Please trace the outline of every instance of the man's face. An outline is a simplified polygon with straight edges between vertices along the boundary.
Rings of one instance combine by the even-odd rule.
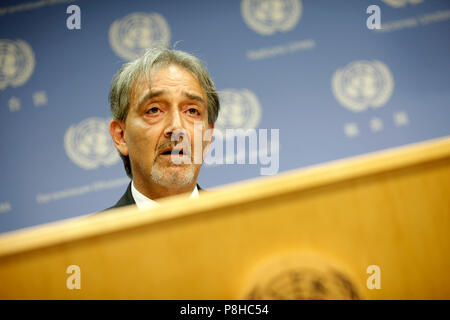
[[[147,189],[175,189],[188,191],[193,189],[202,163],[194,160],[194,136],[203,137],[203,131],[213,126],[208,124],[207,97],[199,82],[195,76],[187,70],[177,65],[170,65],[151,70],[150,87],[146,77],[141,77],[132,88],[129,111],[125,123],[118,120],[113,120],[111,126],[111,133],[118,149],[124,155],[129,155],[131,164],[134,184],[141,192]],[[191,151],[183,149],[184,164],[174,160],[173,149],[178,150],[189,141]],[[205,142],[201,139],[201,151],[208,147],[211,140]],[[123,140],[114,138],[119,130],[123,130]],[[174,136],[177,132],[183,132],[190,137]]]

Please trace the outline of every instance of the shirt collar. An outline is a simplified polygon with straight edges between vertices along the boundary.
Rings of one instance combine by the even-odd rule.
[[[134,185],[134,181],[131,184],[131,192],[134,199],[138,208],[143,210],[158,206],[160,205],[155,201],[147,197],[137,190]],[[189,199],[198,198],[199,196],[199,192],[197,187],[196,185],[193,191],[189,197]]]

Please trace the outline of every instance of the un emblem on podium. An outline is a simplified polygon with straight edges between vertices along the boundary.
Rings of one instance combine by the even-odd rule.
[[[360,112],[368,109],[369,107],[376,108],[382,107],[389,99],[393,93],[394,85],[394,80],[392,74],[387,66],[383,63],[379,61],[356,61],[343,68],[337,70],[332,77],[332,90],[339,103],[346,108],[354,112]]]
[[[263,35],[271,35],[278,31],[281,32],[286,32],[294,28],[297,24],[301,16],[302,10],[302,4],[300,0],[243,0],[241,3],[241,13],[246,24],[255,31]]]
[[[242,130],[252,129],[258,126],[261,116],[261,107],[257,97],[254,93],[248,90],[225,89],[220,91],[219,93],[221,104],[221,108],[218,119],[215,124],[215,128],[223,131],[224,135],[226,129],[244,129]]]
[[[384,2],[393,7],[399,8],[400,7],[406,6],[408,3],[413,4],[418,4],[423,2],[425,0],[381,0]]]
[[[9,85],[16,87],[24,84],[30,77],[34,70],[35,64],[35,58],[31,46],[23,40],[16,40],[16,41],[4,39],[0,39],[0,90],[4,89]]]
[[[145,51],[145,50],[154,45],[159,45],[165,47],[169,45],[170,37],[170,31],[169,26],[164,17],[157,13],[132,13],[121,19],[114,21],[109,30],[109,40],[112,48],[116,53],[118,55],[124,59],[130,61],[140,57]]]
[[[68,128],[64,137],[64,144],[67,155],[73,162],[82,168],[87,169],[95,169],[101,165],[110,166],[116,163],[119,159],[117,151],[111,139],[109,132],[109,120],[100,118],[93,117],[84,120],[78,124],[73,125]]]
[[[240,298],[254,300],[358,300],[363,298],[362,293],[362,289],[354,276],[341,266],[332,261],[316,255],[310,254],[292,254],[273,257],[257,267],[256,271],[253,271],[242,290]]]

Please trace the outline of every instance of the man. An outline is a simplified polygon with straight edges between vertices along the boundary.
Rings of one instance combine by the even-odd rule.
[[[197,58],[183,51],[159,48],[151,48],[141,58],[123,65],[113,78],[109,96],[111,110],[113,118],[110,124],[110,133],[123,161],[126,173],[132,180],[123,196],[112,208],[135,204],[140,208],[146,208],[156,205],[155,201],[164,197],[181,194],[197,197],[200,188],[196,183],[200,168],[209,149],[212,137],[212,131],[219,112],[219,99],[214,85],[205,68]]]

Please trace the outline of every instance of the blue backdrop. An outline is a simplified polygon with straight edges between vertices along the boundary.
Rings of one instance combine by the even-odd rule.
[[[217,124],[220,128],[269,128],[268,137],[274,147],[271,158],[279,157],[279,172],[448,135],[450,131],[450,0],[226,0],[164,1],[136,0],[131,1],[71,0],[10,1],[0,3],[0,76],[1,156],[0,232],[99,211],[114,204],[125,190],[128,181],[121,162],[110,141],[107,124],[110,118],[107,96],[112,77],[121,65],[139,55],[146,46],[159,42],[193,53],[205,62],[221,95],[223,111]],[[267,165],[258,160],[256,164],[220,164],[203,166],[198,183],[206,188],[260,176]],[[366,8],[374,3],[380,7],[382,30],[368,30]],[[279,129],[279,145],[274,136],[269,129]]]

